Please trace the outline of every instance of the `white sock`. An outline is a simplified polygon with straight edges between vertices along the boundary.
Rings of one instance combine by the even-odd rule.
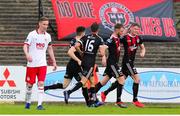
[[[44,87],[38,87],[38,106],[41,105],[42,105],[44,92]]]
[[[31,103],[31,99],[32,91],[32,87],[30,87],[26,86],[26,90],[25,99],[26,103]]]

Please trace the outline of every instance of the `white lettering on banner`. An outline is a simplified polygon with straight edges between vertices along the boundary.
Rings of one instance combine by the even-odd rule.
[[[176,68],[136,68],[139,73],[141,79],[138,96],[138,99],[143,102],[148,102],[169,103],[180,103],[180,69]],[[24,101],[25,97],[25,89],[26,91],[25,81],[26,67],[18,66],[0,66],[0,81],[2,82],[7,81],[2,85],[4,86],[0,86],[0,101]],[[56,72],[52,72],[52,67],[48,67],[47,72],[45,83],[45,85],[51,85],[58,82],[63,82],[66,67],[58,67],[58,68]],[[45,93],[44,101],[64,101],[63,90],[59,89],[55,90],[50,90],[46,92]],[[131,102],[132,100],[132,86],[133,82],[131,78],[127,78],[122,95],[122,100],[125,102]],[[81,93],[82,93],[80,88],[78,91],[74,92],[71,96],[70,101],[84,101],[84,99]],[[116,95],[116,91],[111,91],[107,97],[107,102],[115,102]],[[97,95],[100,99],[100,93],[108,88],[115,80],[113,77],[105,86],[101,88]],[[35,84],[33,88],[32,102],[33,101],[37,101],[37,85]],[[99,70],[99,80],[103,79],[102,73],[103,74],[105,68],[100,67]],[[4,72],[7,68],[8,69],[10,75],[6,81],[4,77]],[[75,83],[78,83],[73,79],[68,88],[66,89],[69,89],[73,87]],[[8,80],[13,81],[15,81],[14,82],[16,86],[15,87],[9,86]]]

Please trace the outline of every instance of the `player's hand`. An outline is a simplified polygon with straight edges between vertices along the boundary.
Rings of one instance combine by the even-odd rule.
[[[81,66],[81,60],[78,60],[78,65]]]
[[[53,62],[53,68],[54,66],[53,71],[55,71],[57,70],[57,66],[56,62]]]
[[[26,58],[28,62],[32,62],[32,57],[28,54],[27,53]]]
[[[142,59],[145,55],[145,53],[144,52],[140,52],[140,57],[142,57]]]

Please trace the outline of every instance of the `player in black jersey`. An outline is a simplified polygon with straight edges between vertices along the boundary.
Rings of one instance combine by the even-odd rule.
[[[106,57],[105,55],[103,58],[103,62],[106,62],[106,59],[107,61],[107,63],[106,68],[103,75],[104,76],[103,80],[102,80],[97,84],[95,88],[96,92],[98,92],[103,85],[104,85],[113,77],[117,79],[116,83],[118,87],[117,92],[117,99],[116,103],[119,107],[126,108],[127,106],[122,102],[121,101],[118,97],[121,96],[122,91],[123,87],[123,86],[125,79],[122,75],[123,75],[120,71],[118,64],[120,55],[120,38],[123,34],[124,30],[124,28],[122,24],[117,23],[114,27],[114,31],[111,36],[105,43],[106,48],[108,48],[108,53],[109,53],[107,60]],[[105,99],[102,99],[102,101],[103,103]]]
[[[44,88],[45,92],[46,90],[55,89],[63,89],[67,88],[71,81],[73,77],[77,80],[75,81],[80,81],[81,79],[79,75],[77,74],[82,71],[81,70],[81,69],[77,62],[73,59],[71,58],[68,63],[66,67],[66,72],[64,77],[64,81],[63,83],[59,83],[48,86],[45,86]],[[76,34],[75,38],[72,39],[70,43],[70,48],[75,45],[75,43],[81,39],[85,34],[85,27],[81,26],[80,26],[76,28]],[[85,97],[86,103],[88,106],[88,94],[87,89],[88,88],[84,87],[82,89],[83,96]],[[81,50],[79,50],[75,52],[75,54],[79,59],[83,59],[82,58],[81,54],[82,56]]]
[[[138,48],[139,45],[140,49],[140,56],[143,57],[145,56],[145,46],[144,46],[142,38],[139,35],[138,37],[139,33],[140,26],[136,23],[132,23],[129,30],[131,31],[120,40],[124,47],[124,54],[122,62],[122,66],[121,71],[125,77],[126,79],[128,75],[131,76],[134,81],[133,86],[133,104],[138,107],[144,107],[144,104],[140,103],[137,98],[138,91],[139,87],[140,78],[135,67],[134,68],[134,63],[136,52]],[[107,89],[104,93],[106,92],[106,95],[111,91],[114,89],[115,89],[113,85],[113,88],[111,88]],[[105,100],[105,95],[103,95],[102,96]]]
[[[96,23],[93,23],[91,26],[91,28],[92,34],[82,37],[78,43],[76,43],[75,47],[72,47],[68,54],[72,58],[76,61],[77,61],[80,66],[81,66],[82,70],[81,74],[80,72],[81,77],[81,81],[76,84],[73,88],[67,91],[64,91],[65,101],[67,104],[68,102],[68,100],[71,93],[77,90],[81,87],[86,84],[87,80],[90,80],[91,84],[92,83],[90,77],[92,77],[93,68],[95,63],[95,60],[98,49],[99,49],[100,55],[104,57],[105,51],[103,43],[103,39],[98,35],[99,27],[100,26]],[[82,44],[83,48],[83,56],[82,60],[76,57],[74,53]],[[91,105],[95,105],[94,101],[96,101],[96,95],[94,87],[92,87],[91,86],[90,91],[92,95],[94,100],[91,103]]]

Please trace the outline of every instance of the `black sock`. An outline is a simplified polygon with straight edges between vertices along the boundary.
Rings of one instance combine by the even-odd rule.
[[[88,90],[86,86],[86,88],[82,87],[82,93],[85,99],[87,105],[89,105],[89,101],[88,103],[89,99]]]
[[[92,96],[94,103],[97,99],[96,92],[95,91],[95,87],[90,87],[90,91],[92,95]]]
[[[119,85],[118,81],[114,81],[116,82],[112,83],[110,87],[105,91],[104,92],[105,96],[106,95],[111,91],[113,91],[116,87],[117,89],[118,83]]]
[[[54,84],[49,86],[45,86],[44,89],[44,90],[55,89],[63,89],[63,84],[61,83],[56,83],[58,84]]]
[[[92,94],[91,93],[90,88],[88,90],[88,94],[90,100],[92,98]]]
[[[118,84],[117,87],[117,102],[121,102],[121,97],[123,86],[122,84]]]
[[[133,99],[134,103],[136,101],[138,101],[137,96],[138,95],[139,83],[133,83],[133,89],[132,87],[133,91]]]
[[[95,91],[96,93],[101,89],[102,85],[99,81],[95,86]]]
[[[76,83],[76,84],[72,89],[68,90],[68,94],[70,94],[77,90],[83,86],[82,82],[80,82]]]

